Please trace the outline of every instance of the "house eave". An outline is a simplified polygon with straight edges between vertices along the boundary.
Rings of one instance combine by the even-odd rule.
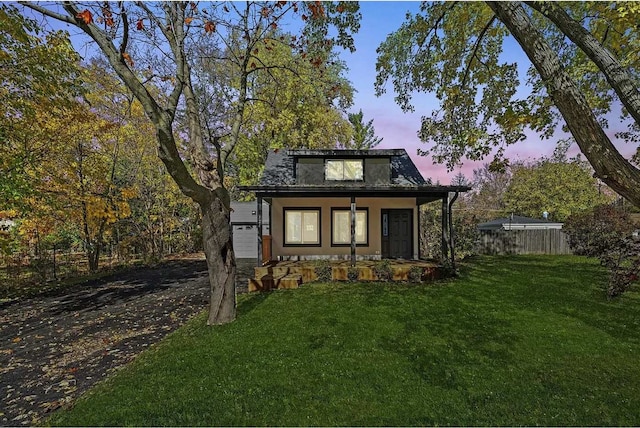
[[[254,192],[257,196],[266,197],[345,197],[349,196],[370,197],[415,197],[439,199],[447,197],[449,193],[459,193],[469,191],[471,188],[467,186],[438,186],[424,185],[402,186],[378,186],[356,185],[350,183],[343,186],[310,185],[302,186],[239,186],[239,190]]]

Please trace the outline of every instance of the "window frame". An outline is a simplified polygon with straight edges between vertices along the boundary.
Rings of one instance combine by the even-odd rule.
[[[338,207],[331,207],[331,247],[347,247],[351,246],[351,242],[345,243],[338,243],[334,241],[335,223],[335,212],[346,212],[351,213],[351,209],[347,207],[348,208]],[[356,223],[357,221],[357,213],[365,213],[365,223],[364,230],[365,240],[360,242],[356,241],[356,247],[369,247],[369,207],[362,207],[360,208],[356,208]],[[350,230],[350,224],[349,227]]]
[[[283,207],[283,212],[282,223],[283,227],[282,231],[283,235],[283,247],[322,247],[322,211],[320,207]],[[301,230],[301,242],[287,242],[287,214],[290,212],[298,212],[302,213],[309,212],[317,213],[317,242],[311,243],[305,243],[303,240],[303,235]],[[302,215],[301,226],[302,228],[304,221],[304,215]]]
[[[365,178],[365,163],[363,158],[354,158],[356,159],[344,158],[338,159],[334,158],[325,159],[324,166],[324,175],[325,181],[336,182],[363,182]],[[345,162],[359,162],[361,166],[361,178],[345,178]],[[328,167],[330,162],[340,162],[342,165],[342,178],[329,178],[328,173]]]

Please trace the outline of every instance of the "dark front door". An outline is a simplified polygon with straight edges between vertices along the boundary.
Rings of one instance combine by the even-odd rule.
[[[396,258],[411,259],[413,246],[412,239],[412,233],[413,229],[412,225],[413,211],[410,209],[390,209],[386,210],[382,210],[382,258]]]

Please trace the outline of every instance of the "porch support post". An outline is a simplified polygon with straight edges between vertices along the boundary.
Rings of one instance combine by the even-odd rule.
[[[256,209],[257,215],[257,266],[261,266],[263,262],[262,235],[263,226],[262,221],[263,223],[262,208],[262,197],[258,196],[257,199],[257,211]]]
[[[452,208],[454,203],[457,199],[460,193],[455,192],[448,205],[448,213],[449,219],[448,217],[449,229],[449,238],[451,253],[450,258],[451,256],[451,267],[454,273],[456,272],[455,253],[455,236],[453,222],[453,210]]]
[[[356,201],[355,196],[351,196],[351,206],[350,204],[351,211],[351,242],[350,240],[351,246],[350,245],[351,254],[351,266],[356,266]]]
[[[449,215],[448,192],[447,195],[442,198],[442,209],[441,213],[442,229],[441,237],[442,257],[443,261],[448,261],[449,257],[449,244],[448,240],[449,230]]]

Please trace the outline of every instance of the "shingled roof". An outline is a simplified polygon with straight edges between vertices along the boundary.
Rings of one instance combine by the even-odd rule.
[[[450,192],[458,193],[470,190],[469,186],[449,186],[433,185],[422,176],[407,153],[404,149],[339,150],[308,150],[272,150],[268,153],[263,173],[258,184],[249,186],[238,186],[242,190],[255,192],[258,197],[285,196],[294,197],[321,196],[397,197],[418,197],[422,203],[447,197]],[[296,183],[296,159],[305,158],[326,159],[330,158],[343,159],[377,158],[389,158],[391,167],[390,182],[385,184],[379,183],[356,182],[352,181],[311,184]]]
[[[342,158],[357,157],[389,157],[392,169],[391,174],[391,185],[402,186],[420,186],[429,184],[422,176],[404,149],[385,149],[383,150],[273,150],[268,153],[263,174],[259,182],[259,186],[293,186],[297,184],[295,178],[295,159],[301,157],[314,157],[325,158],[338,156]],[[349,182],[349,186],[358,185]]]

